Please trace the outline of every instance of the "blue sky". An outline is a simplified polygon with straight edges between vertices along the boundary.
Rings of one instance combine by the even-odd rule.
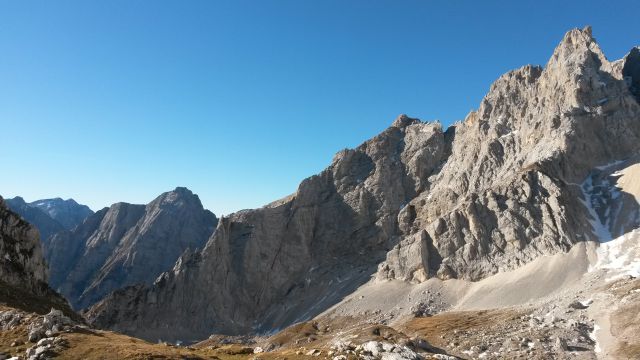
[[[610,59],[622,57],[632,46],[640,44],[637,15],[640,11],[640,2],[634,1],[329,1],[135,1],[0,1],[0,127],[2,134],[0,193],[6,197],[21,195],[29,201],[46,197],[72,197],[96,210],[118,201],[144,203],[177,186],[186,186],[199,195],[206,207],[221,215],[240,209],[257,207],[295,191],[300,180],[326,168],[337,150],[353,147],[384,129],[401,113],[427,120],[439,119],[446,125],[460,119],[477,106],[492,82],[502,73],[529,63],[544,64],[563,35],[570,28],[593,24],[594,34]]]

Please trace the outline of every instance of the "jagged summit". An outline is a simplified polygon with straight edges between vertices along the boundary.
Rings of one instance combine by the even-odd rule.
[[[408,117],[406,114],[401,114],[395,119],[391,125],[392,127],[403,128],[413,124],[420,123],[420,120],[418,119]]]
[[[190,190],[186,187],[182,187],[178,186],[172,191],[175,192],[184,193],[193,194],[191,190]]]
[[[197,206],[202,206],[199,197],[186,187],[176,187],[174,190],[166,192],[160,195],[157,199],[153,201],[150,205],[160,201],[163,203],[172,203],[183,202],[192,203]]]

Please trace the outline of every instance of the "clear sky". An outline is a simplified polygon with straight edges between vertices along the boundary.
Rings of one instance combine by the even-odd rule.
[[[446,125],[463,118],[469,110],[476,107],[492,82],[502,73],[529,63],[544,64],[567,29],[592,24],[595,36],[610,59],[622,57],[633,45],[640,45],[640,1],[344,1],[277,0],[231,1],[57,1],[0,0],[0,128],[2,132],[0,194],[6,197],[21,195],[29,201],[47,197],[71,197],[95,210],[119,201],[144,203],[177,186],[186,186],[199,195],[206,207],[219,214],[262,205],[295,191],[300,180],[326,168],[337,150],[355,146],[384,129],[401,113],[427,120],[439,119]]]

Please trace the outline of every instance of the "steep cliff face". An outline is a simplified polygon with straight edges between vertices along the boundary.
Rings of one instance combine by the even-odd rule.
[[[37,230],[15,213],[8,209],[2,198],[0,199],[0,281],[23,289],[35,294],[44,294],[47,289],[47,268],[43,258]]]
[[[577,242],[598,239],[592,226],[593,218],[584,181],[599,166],[635,155],[640,149],[640,106],[633,94],[633,81],[622,75],[631,56],[614,65],[607,61],[588,29],[568,32],[544,68],[527,66],[504,75],[493,84],[477,111],[444,132],[438,123],[424,123],[401,115],[386,131],[355,149],[340,152],[326,171],[303,181],[294,195],[259,209],[240,212],[222,219],[203,251],[184,253],[171,272],[164,274],[153,286],[129,288],[111,295],[92,309],[88,316],[98,325],[148,338],[200,339],[213,332],[236,333],[269,331],[318,314],[375,274],[378,281],[392,279],[420,282],[432,277],[477,280],[498,272],[513,269],[541,255],[564,251]]]
[[[52,270],[50,284],[68,298],[74,307],[83,308],[99,300],[111,291],[132,284],[151,284],[159,274],[170,269],[182,253],[187,249],[202,248],[217,224],[216,216],[203,208],[198,197],[184,187],[163,194],[147,205],[137,205],[118,203],[97,212],[72,231],[59,233],[52,238],[46,255]]]

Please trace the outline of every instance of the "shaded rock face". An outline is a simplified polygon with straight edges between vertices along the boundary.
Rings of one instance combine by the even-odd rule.
[[[46,254],[51,270],[50,284],[64,295],[75,308],[83,308],[94,303],[112,291],[128,285],[139,284],[150,284],[163,272],[171,269],[180,255],[188,249],[202,248],[217,224],[217,219],[214,214],[204,209],[198,197],[185,188],[178,188],[173,191],[162,194],[148,205],[137,205],[118,203],[99,211],[88,218],[79,226],[72,231],[61,232],[52,237]]]
[[[0,281],[38,295],[47,293],[47,268],[43,257],[37,230],[15,213],[8,209],[2,198],[0,198]]]
[[[630,88],[630,90],[635,96],[640,102],[640,48],[634,47],[626,57],[624,63],[622,74]]]
[[[43,244],[46,244],[49,238],[54,234],[65,230],[65,227],[57,221],[53,219],[50,215],[44,212],[40,209],[31,205],[30,203],[26,203],[23,198],[19,197],[5,200],[6,205],[13,211],[21,216],[25,220],[37,228],[39,232]]]
[[[568,32],[544,68],[529,65],[501,76],[493,85],[478,109],[444,132],[438,123],[424,123],[401,115],[386,131],[356,148],[339,152],[327,170],[303,181],[294,195],[260,209],[239,212],[221,220],[203,251],[184,253],[171,272],[164,273],[153,286],[140,286],[116,292],[92,308],[88,316],[97,325],[151,339],[198,339],[215,332],[232,334],[270,331],[318,314],[374,275],[378,282],[390,279],[419,282],[431,277],[477,280],[498,272],[513,269],[541,255],[564,251],[579,241],[597,240],[584,183],[595,167],[632,156],[640,151],[640,106],[623,74],[629,56],[614,65],[605,58],[588,28]]]

